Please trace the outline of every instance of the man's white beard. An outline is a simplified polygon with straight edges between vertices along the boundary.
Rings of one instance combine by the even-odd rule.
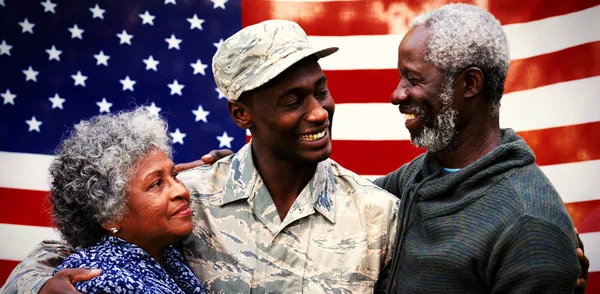
[[[411,141],[415,146],[424,148],[434,153],[446,150],[450,147],[456,133],[456,127],[458,112],[452,105],[454,93],[452,86],[455,81],[453,80],[445,80],[442,86],[442,92],[440,95],[441,106],[435,118],[433,127],[424,126],[420,134],[414,137],[411,137]]]

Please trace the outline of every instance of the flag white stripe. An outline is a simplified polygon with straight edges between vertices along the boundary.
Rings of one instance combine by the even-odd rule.
[[[600,5],[580,11],[530,22],[503,26],[506,32],[510,47],[511,59],[521,59],[554,52],[579,45],[600,40],[600,30],[596,29],[600,27]],[[323,69],[328,70],[388,69],[396,69],[397,59],[397,48],[403,35],[354,35],[350,36],[309,36],[310,41],[317,47],[327,47],[336,46],[340,48],[339,52],[319,61]]]
[[[20,225],[4,224],[0,224],[0,234],[3,240],[0,244],[0,259],[7,260],[14,260],[19,261],[25,258],[34,247],[42,241],[48,239],[57,240],[61,239],[58,233],[55,229],[49,227],[27,226]]]
[[[0,173],[0,187],[31,190],[42,191],[49,191],[48,173],[48,169],[54,156],[37,154],[8,152],[0,151],[0,161],[2,165],[3,172]]]
[[[510,127],[518,131],[534,130],[600,121],[600,111],[593,105],[598,105],[598,85],[600,85],[600,76],[596,77],[560,83],[528,90],[508,93],[503,97],[500,115],[500,127]],[[333,123],[332,132],[333,139],[342,140],[410,140],[410,135],[404,126],[404,116],[399,112],[398,107],[388,103],[338,103],[336,107]]]

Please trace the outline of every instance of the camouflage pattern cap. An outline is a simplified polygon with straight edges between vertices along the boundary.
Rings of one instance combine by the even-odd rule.
[[[237,100],[243,92],[255,89],[265,84],[280,74],[292,65],[306,57],[314,55],[320,58],[327,56],[337,51],[338,47],[322,48],[315,48],[309,43],[306,33],[297,23],[285,20],[269,20],[244,28],[224,41],[213,57],[212,66],[215,82],[222,93],[230,100]]]

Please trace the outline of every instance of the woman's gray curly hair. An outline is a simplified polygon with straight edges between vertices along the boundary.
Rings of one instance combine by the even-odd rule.
[[[473,66],[480,68],[484,75],[484,86],[491,112],[495,117],[499,115],[500,100],[502,96],[510,62],[510,53],[506,35],[499,21],[491,14],[482,8],[465,4],[450,4],[415,18],[409,27],[412,29],[419,26],[425,26],[429,31],[430,35],[425,60],[430,62],[447,75],[451,82],[455,81],[457,75],[467,68]]]
[[[50,198],[54,222],[66,242],[75,247],[85,247],[95,244],[106,233],[101,224],[121,220],[126,212],[126,202],[125,191],[134,171],[135,162],[152,150],[161,150],[171,159],[172,149],[167,133],[167,124],[162,118],[152,115],[141,106],[133,110],[114,114],[100,115],[79,123],[66,139],[62,141],[57,150],[57,155],[50,166],[51,188]]]

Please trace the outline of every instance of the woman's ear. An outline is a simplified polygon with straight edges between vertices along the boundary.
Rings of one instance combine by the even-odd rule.
[[[244,129],[248,129],[252,126],[251,119],[251,110],[248,105],[242,102],[236,101],[231,101],[231,100],[227,102],[227,107],[230,115],[233,120],[239,127]]]
[[[464,81],[464,98],[470,98],[476,96],[483,90],[484,78],[483,72],[477,67],[471,67],[463,71]]]

